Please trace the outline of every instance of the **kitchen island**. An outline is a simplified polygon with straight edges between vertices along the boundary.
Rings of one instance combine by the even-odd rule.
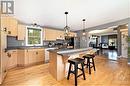
[[[95,49],[89,48],[84,48],[80,49],[61,49],[49,50],[49,55],[50,59],[49,63],[50,61],[49,67],[49,71],[52,76],[57,80],[60,81],[58,80],[62,80],[65,79],[63,78],[67,76],[68,70],[69,65],[67,61],[69,60],[67,59],[74,59],[72,58],[82,57],[85,53],[86,55],[87,51],[94,50],[95,52]]]

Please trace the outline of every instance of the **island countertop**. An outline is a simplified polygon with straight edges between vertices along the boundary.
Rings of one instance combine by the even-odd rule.
[[[90,52],[95,50],[97,50],[90,47],[89,48],[85,48],[75,49],[56,49],[48,50],[49,52],[49,59],[50,57],[49,63],[50,61],[49,66],[49,71],[52,76],[57,80],[60,81],[58,80],[63,80],[66,76],[68,72],[68,59],[71,59],[79,57],[79,58],[83,56],[81,55],[84,55],[88,52],[86,51]]]
[[[90,47],[89,48],[85,48],[75,49],[59,49],[47,50],[50,52],[57,53],[59,55],[65,56],[63,55],[67,56],[65,55],[69,56],[73,54],[84,52],[85,52],[89,50],[95,50],[96,51],[98,49],[94,49]]]

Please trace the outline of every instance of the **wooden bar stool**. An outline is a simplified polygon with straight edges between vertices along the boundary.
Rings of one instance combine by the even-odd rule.
[[[73,73],[75,76],[75,86],[77,86],[77,78],[82,75],[83,75],[84,81],[86,79],[85,76],[84,68],[84,64],[85,60],[80,58],[76,58],[74,59],[68,60],[68,61],[70,64],[68,73],[67,80],[69,80],[70,74],[71,73]],[[83,72],[82,73],[78,75],[78,69],[79,69]],[[74,71],[71,70],[72,64],[74,65]],[[79,64],[81,64],[82,68],[79,68],[78,65]]]
[[[86,64],[86,66],[89,70],[89,74],[91,74],[91,68],[95,69],[93,70],[96,71],[94,59],[95,55],[86,54],[86,55],[82,57],[85,59],[87,59],[87,64],[84,63],[85,66]],[[92,62],[90,61],[92,58]]]

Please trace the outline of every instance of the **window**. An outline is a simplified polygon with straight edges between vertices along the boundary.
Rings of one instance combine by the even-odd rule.
[[[26,46],[42,46],[43,42],[42,37],[42,28],[38,27],[35,27],[27,26],[26,31]]]

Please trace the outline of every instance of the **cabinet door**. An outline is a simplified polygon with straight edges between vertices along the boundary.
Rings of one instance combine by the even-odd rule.
[[[64,32],[62,31],[56,30],[56,38],[63,39],[64,39]]]
[[[0,71],[0,84],[1,84],[5,77],[7,73],[7,63],[8,59],[5,52],[1,52],[2,57],[0,61],[1,61],[0,64],[1,64]]]
[[[60,39],[64,39],[64,31],[51,29],[45,28],[44,31],[43,36],[44,34],[43,38],[44,36],[44,40],[56,40],[57,38]]]
[[[70,36],[75,37],[77,36],[77,33],[73,32],[70,32]]]
[[[36,61],[36,53],[35,49],[29,49],[28,52],[28,63],[31,64],[35,63]]]
[[[44,49],[37,49],[36,53],[37,57],[37,62],[43,62],[44,63],[45,56],[44,51],[45,53]]]
[[[6,73],[7,69],[7,62],[8,64],[7,60],[8,62],[8,58],[5,52],[5,49],[7,45],[6,40],[7,38],[5,37],[7,37],[5,33],[3,32],[5,31],[0,31],[0,36],[1,34],[0,39],[0,84],[1,84],[3,80],[6,75],[7,71]]]
[[[12,36],[17,36],[17,20],[15,18],[11,17],[9,17],[9,34],[7,35]]]
[[[26,29],[26,26],[24,25],[19,24],[18,27],[18,40],[24,40],[25,38],[25,37],[26,31],[25,33]]]
[[[1,26],[2,30],[6,29],[8,32],[9,26],[9,17],[2,16],[1,19]]]
[[[7,52],[8,60],[8,69],[9,69],[13,68],[17,66],[17,50],[9,50],[11,51]]]
[[[44,32],[45,36],[44,34],[45,37],[45,40],[56,40],[56,34],[57,34],[55,30],[49,29],[45,29]]]
[[[8,35],[11,36],[17,36],[17,20],[15,18],[8,16],[2,16],[1,19],[1,25],[3,29],[6,28],[7,30]]]

